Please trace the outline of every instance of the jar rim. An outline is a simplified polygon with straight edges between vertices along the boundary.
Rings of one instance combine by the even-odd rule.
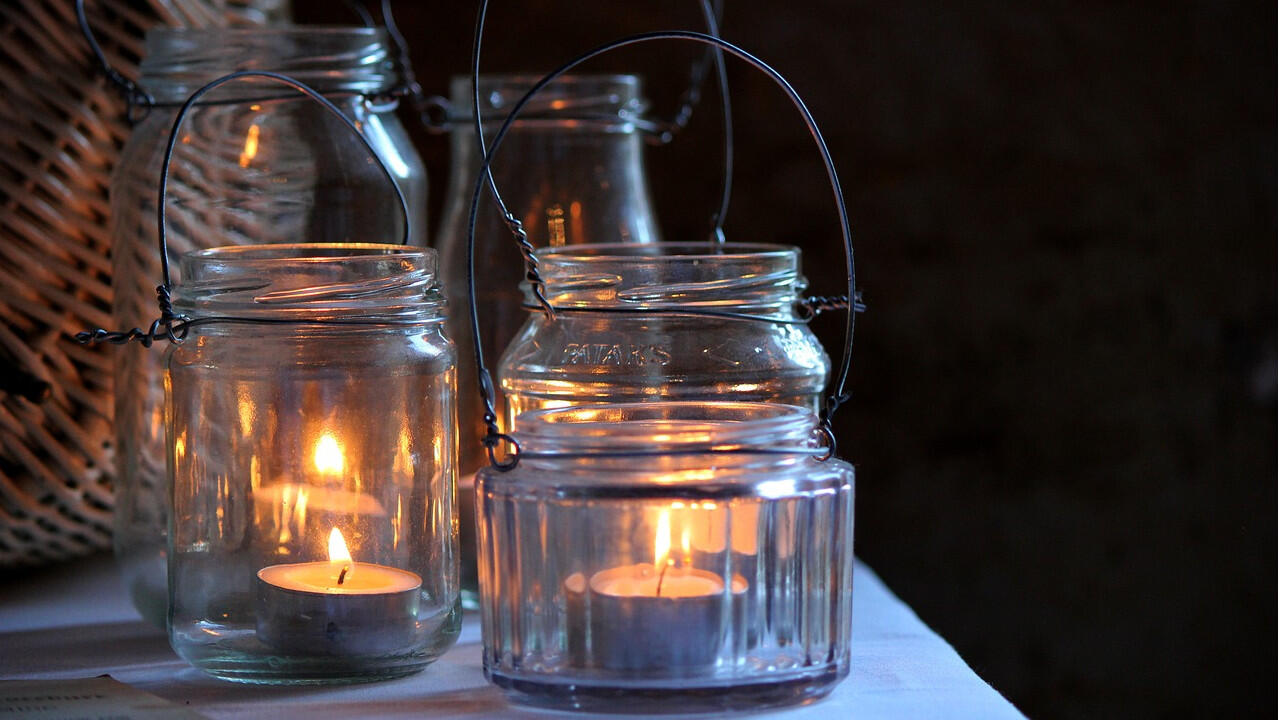
[[[638,74],[628,73],[564,73],[551,82],[550,86],[568,86],[595,83],[612,83],[639,87],[643,81]],[[483,90],[486,83],[492,84],[503,83],[523,86],[526,91],[545,76],[540,74],[524,72],[512,73],[481,73],[478,78]],[[471,80],[471,75],[456,74],[451,76],[450,83],[456,87],[462,85],[469,91]]]
[[[335,35],[345,34],[360,36],[381,37],[385,35],[385,29],[381,27],[358,25],[326,24],[306,25],[277,24],[275,25],[223,27],[190,27],[158,26],[148,29],[147,35],[159,38],[204,37],[244,37],[313,36],[318,34]]]
[[[182,257],[184,263],[198,261],[247,262],[264,263],[331,262],[335,260],[352,260],[364,257],[399,256],[409,258],[420,256],[434,259],[436,251],[432,248],[386,243],[328,242],[324,243],[275,243],[251,245],[226,245],[187,252]]]
[[[321,26],[283,24],[254,27],[214,28],[152,28],[145,37],[144,54],[139,67],[142,85],[162,103],[177,103],[185,100],[194,90],[223,75],[238,70],[270,71],[288,75],[324,93],[367,93],[383,91],[400,81],[385,28],[354,25]],[[212,91],[221,102],[302,97],[263,78],[247,77]]]
[[[653,243],[596,243],[568,246],[536,248],[535,253],[539,258],[562,260],[575,263],[608,262],[626,263],[651,262],[658,258],[667,259],[678,258],[692,261],[782,258],[798,253],[798,248],[792,245],[768,243],[728,242],[711,245],[705,242],[672,241]]]
[[[435,249],[379,243],[283,243],[275,244],[223,246],[184,253],[180,262],[182,280],[173,287],[174,309],[197,318],[208,315],[248,318],[270,317],[300,322],[325,318],[364,318],[379,322],[419,322],[439,319],[441,306]]]
[[[525,105],[513,124],[526,129],[533,128],[630,133],[637,129],[636,123],[649,107],[642,95],[642,79],[636,74],[616,73],[583,74],[569,73],[558,77],[547,85]],[[505,119],[518,100],[543,78],[539,75],[521,72],[506,74],[482,74],[479,78],[481,119],[487,124],[497,123]],[[451,118],[456,124],[455,129],[469,134],[473,121],[472,82],[470,75],[455,75],[450,80]]]
[[[800,272],[800,250],[794,246],[758,243],[726,243],[713,246],[702,242],[588,244],[537,249],[535,253],[540,262],[545,294],[554,307],[582,309],[620,307],[643,308],[698,308],[761,314],[794,320],[794,303],[807,284]],[[525,292],[526,306],[537,306],[533,285],[526,279],[521,285]]]

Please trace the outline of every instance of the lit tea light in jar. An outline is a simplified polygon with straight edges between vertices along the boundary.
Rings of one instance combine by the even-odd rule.
[[[378,564],[358,562],[353,559],[341,532],[335,526],[329,536],[328,561],[274,565],[258,570],[256,631],[260,641],[280,653],[294,655],[379,655],[401,650],[413,644],[416,633],[421,577],[412,572]]]
[[[716,573],[689,567],[689,528],[682,529],[681,536],[685,562],[678,566],[671,556],[670,514],[664,510],[659,516],[655,535],[654,561],[599,571],[584,583],[581,573],[569,577],[565,583],[571,622],[579,621],[572,610],[585,594],[590,635],[580,648],[574,648],[574,628],[570,629],[570,656],[575,662],[604,669],[622,671],[678,671],[695,674],[713,668],[728,625],[748,586],[741,576],[733,575],[728,599],[724,579]]]

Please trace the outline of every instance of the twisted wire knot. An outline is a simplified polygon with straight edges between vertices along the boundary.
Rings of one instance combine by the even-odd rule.
[[[130,124],[136,124],[142,121],[155,103],[154,98],[140,87],[137,83],[125,77],[115,68],[107,67],[102,70],[110,82],[117,87],[125,102],[126,106],[125,117]]]
[[[802,320],[810,320],[820,314],[831,311],[848,309],[850,304],[848,295],[825,296],[819,295],[814,295],[797,300],[797,304],[801,311]],[[855,296],[853,307],[853,311],[858,313],[865,312],[866,307],[862,300],[862,292],[858,291]]]
[[[151,323],[147,330],[136,327],[125,331],[110,331],[100,328],[79,332],[74,337],[77,342],[83,345],[106,344],[122,345],[131,342],[137,342],[149,349],[157,340],[166,340],[175,344],[180,344],[186,339],[189,329],[188,318],[177,314],[173,311],[170,288],[163,284],[156,287],[157,300],[160,316]]]
[[[481,441],[485,448],[492,466],[501,471],[513,470],[519,462],[520,444],[511,436],[502,432],[497,422],[497,417],[493,399],[495,395],[493,386],[492,377],[487,368],[480,367],[478,374],[480,383],[483,389],[484,412],[482,418],[487,430]],[[509,443],[515,450],[504,460],[499,460],[497,456],[497,448],[504,442]]]
[[[539,262],[535,253],[533,244],[529,241],[527,232],[524,228],[522,223],[511,211],[505,211],[502,217],[517,244],[524,261],[526,271],[524,276],[529,282],[540,307],[547,319],[554,319],[556,313],[545,295],[545,282],[539,273]]]

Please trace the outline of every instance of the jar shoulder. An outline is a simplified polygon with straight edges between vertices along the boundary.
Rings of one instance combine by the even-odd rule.
[[[309,370],[343,372],[355,368],[367,368],[371,371],[404,369],[408,372],[445,372],[457,365],[457,349],[436,323],[425,330],[407,331],[403,330],[329,333],[287,332],[255,332],[252,326],[227,325],[218,333],[197,333],[167,350],[166,364],[172,373],[190,369],[264,371],[274,372],[285,366],[295,371]],[[242,332],[236,332],[235,328],[252,328]]]

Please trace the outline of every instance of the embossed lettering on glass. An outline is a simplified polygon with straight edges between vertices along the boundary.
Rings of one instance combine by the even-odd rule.
[[[800,273],[800,250],[790,246],[738,243],[662,243],[647,246],[609,245],[540,249],[537,254],[549,301],[560,310],[552,320],[537,310],[529,283],[524,283],[528,320],[503,357],[498,376],[507,398],[507,427],[518,427],[517,414],[528,410],[605,402],[730,399],[787,403],[817,411],[831,363],[818,340],[796,313],[796,302],[806,283]],[[724,313],[738,317],[695,314],[700,311]]]

